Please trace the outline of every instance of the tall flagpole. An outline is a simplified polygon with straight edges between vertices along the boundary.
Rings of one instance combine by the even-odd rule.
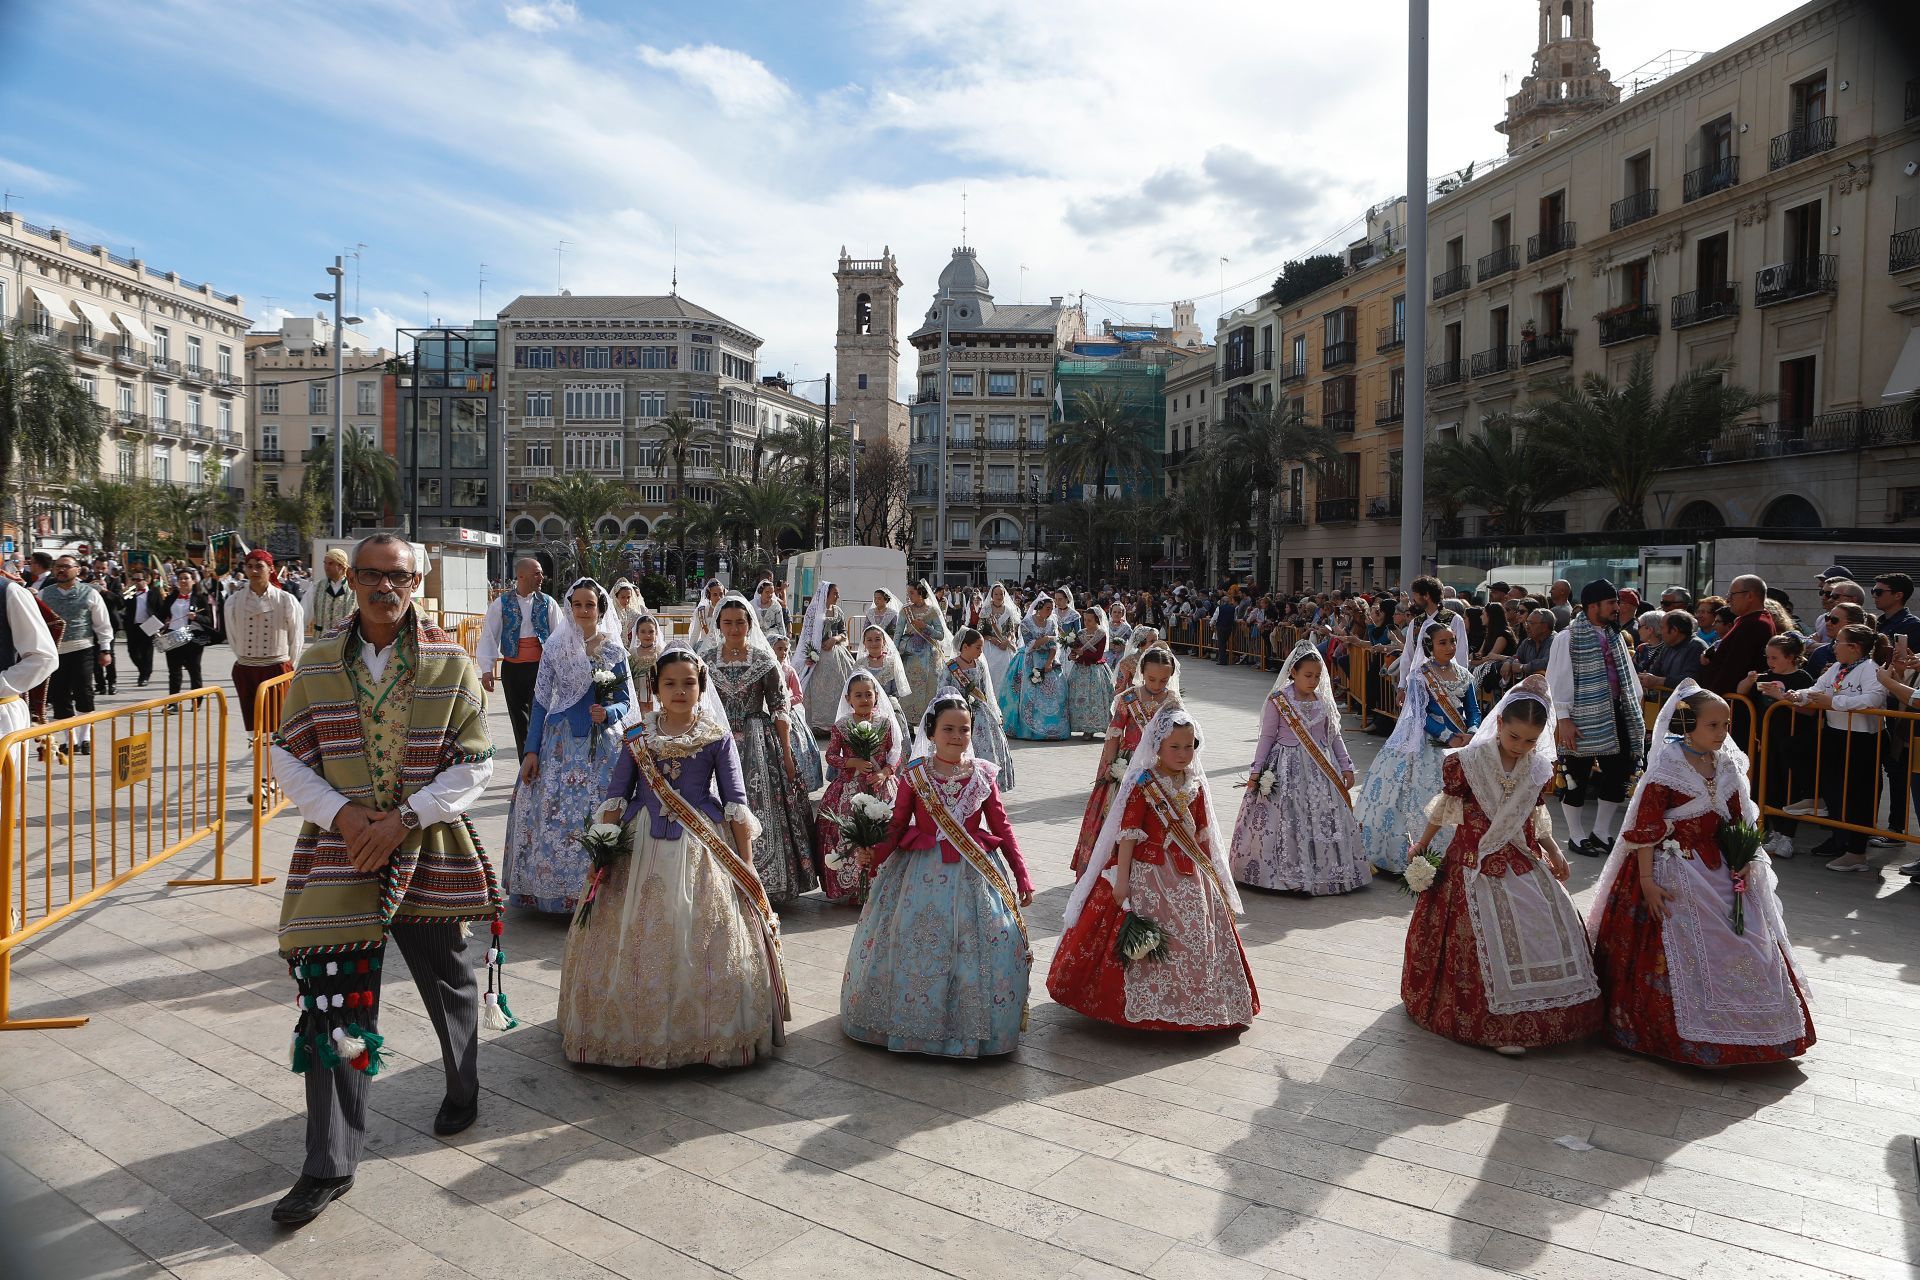
[[[1429,281],[1426,267],[1428,220],[1426,176],[1428,141],[1429,0],[1409,0],[1406,176],[1408,208],[1405,263],[1406,329],[1405,411],[1403,419],[1402,502],[1399,587],[1403,589],[1424,570],[1424,483],[1427,297]]]

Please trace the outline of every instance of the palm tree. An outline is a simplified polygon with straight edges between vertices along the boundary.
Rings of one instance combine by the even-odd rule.
[[[22,477],[17,526],[22,532],[23,552],[31,546],[31,493],[36,484],[97,475],[105,417],[76,377],[67,353],[33,337],[24,324],[15,323],[10,330],[0,331],[0,493],[9,493],[16,469]]]
[[[1272,510],[1292,466],[1304,464],[1317,469],[1340,458],[1340,434],[1314,423],[1299,412],[1282,404],[1243,401],[1230,404],[1222,422],[1215,426],[1204,448],[1201,467],[1213,473],[1213,496],[1234,503],[1230,493],[1236,486],[1246,494],[1255,544],[1255,576],[1259,583],[1271,587]],[[1236,523],[1245,528],[1244,518]]]
[[[762,441],[766,451],[798,472],[801,490],[807,504],[804,527],[800,530],[809,546],[825,546],[824,538],[817,536],[815,522],[821,515],[821,465],[831,450],[828,481],[834,480],[832,464],[844,465],[849,442],[827,432],[822,423],[811,417],[796,421],[789,419],[785,427],[767,434]],[[842,471],[837,489],[844,489],[844,473]]]
[[[1071,418],[1057,425],[1047,451],[1053,475],[1069,484],[1090,485],[1103,493],[1108,483],[1118,483],[1123,490],[1144,479],[1158,462],[1158,451],[1145,435],[1143,420],[1115,389],[1100,387],[1074,393]]]
[[[123,530],[141,523],[148,495],[144,488],[135,482],[97,478],[78,482],[68,487],[64,499],[81,517],[82,528],[103,554],[115,554],[121,547]]]
[[[1098,578],[1098,567],[1106,558],[1104,553],[1121,518],[1120,503],[1114,498],[1100,496],[1079,501],[1055,505],[1045,516],[1046,524],[1062,534],[1075,563],[1075,572],[1089,583]]]
[[[574,472],[563,477],[537,481],[531,495],[534,502],[545,506],[564,521],[573,535],[579,564],[587,563],[597,523],[620,507],[632,504],[632,494],[628,487],[615,481],[601,479],[583,472]]]
[[[1519,416],[1500,414],[1489,418],[1478,431],[1429,440],[1426,451],[1426,492],[1431,498],[1443,495],[1484,508],[1505,535],[1530,533],[1540,513],[1586,486],[1585,480],[1556,451],[1541,447],[1533,438],[1529,423]]]
[[[673,503],[677,505],[684,499],[686,491],[685,474],[688,454],[691,448],[709,435],[709,428],[706,422],[675,413],[660,420],[655,426],[660,433],[657,451],[654,455],[654,470],[656,475],[665,474],[670,462],[674,476]],[[684,528],[677,543],[681,565],[681,585],[685,587],[686,536]]]
[[[1600,373],[1587,373],[1578,382],[1564,377],[1548,385],[1545,395],[1530,401],[1523,410],[1531,440],[1561,457],[1583,487],[1597,488],[1611,496],[1631,529],[1643,528],[1646,500],[1661,471],[1698,459],[1699,451],[1775,396],[1748,390],[1725,379],[1730,363],[1716,360],[1688,372],[1661,394],[1656,394],[1651,358],[1644,352],[1636,355],[1625,381],[1617,385]]]
[[[778,540],[781,534],[802,529],[808,517],[807,497],[796,480],[777,472],[750,480],[731,478],[722,484],[721,505],[730,511],[748,534],[754,548],[763,554],[764,562],[769,563],[777,557]]]
[[[345,483],[344,489],[348,510],[353,512],[396,510],[403,504],[403,493],[397,460],[385,452],[378,441],[349,424],[344,431],[341,450]],[[303,477],[303,489],[330,504],[333,484],[332,449],[323,449],[318,456],[308,462]]]
[[[156,527],[156,533],[166,539],[168,548],[184,555],[189,544],[209,533],[225,496],[215,487],[205,484],[195,487],[169,482],[147,480],[139,483],[145,495],[143,504]]]

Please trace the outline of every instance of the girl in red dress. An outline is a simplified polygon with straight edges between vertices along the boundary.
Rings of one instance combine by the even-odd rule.
[[[1178,684],[1178,662],[1170,650],[1157,646],[1140,654],[1136,663],[1138,678],[1136,685],[1112,699],[1110,721],[1093,788],[1086,805],[1070,868],[1077,874],[1083,871],[1119,786],[1118,776],[1128,770],[1128,762],[1139,746],[1146,727],[1163,708],[1182,706]]]
[[[1620,1047],[1686,1064],[1714,1067],[1781,1061],[1801,1054],[1815,1042],[1803,975],[1793,957],[1768,855],[1763,850],[1738,876],[1725,864],[1718,839],[1723,823],[1757,824],[1758,812],[1748,790],[1748,757],[1728,739],[1732,715],[1725,701],[1686,679],[1664,705],[1655,726],[1649,760],[1596,891],[1589,917],[1598,975],[1605,998],[1605,1033]],[[1733,915],[1737,897],[1742,898],[1743,929],[1736,931]]]
[[[1401,998],[1412,1020],[1434,1033],[1517,1057],[1527,1049],[1580,1039],[1598,1029],[1602,1010],[1586,932],[1564,885],[1570,869],[1555,841],[1546,802],[1553,792],[1552,711],[1543,678],[1535,676],[1509,692],[1466,747],[1447,753],[1442,766],[1443,790],[1428,807],[1428,825],[1410,852],[1408,885],[1419,890],[1405,945]],[[1426,875],[1428,844],[1443,827],[1455,828],[1436,876]]]
[[[1129,770],[1069,902],[1047,985],[1054,1001],[1104,1022],[1151,1030],[1186,1031],[1245,1028],[1260,1007],[1234,917],[1242,910],[1221,839],[1213,831],[1215,811],[1197,753],[1200,733],[1191,715],[1172,706],[1156,714],[1141,742],[1142,762]],[[1126,961],[1117,950],[1129,915],[1153,922],[1164,936],[1164,951]]]
[[[846,815],[856,793],[877,796],[891,807],[895,805],[904,745],[899,739],[894,706],[878,680],[867,670],[855,670],[846,680],[824,757],[834,774],[817,808],[816,846],[822,859],[821,882],[828,899],[862,906],[866,879],[835,819]],[[870,723],[880,728],[885,736],[877,755],[869,761],[854,750],[848,733],[855,723]]]

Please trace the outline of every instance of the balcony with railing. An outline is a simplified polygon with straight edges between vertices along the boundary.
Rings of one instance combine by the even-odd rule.
[[[1528,238],[1527,260],[1531,263],[1567,251],[1576,246],[1576,223],[1564,222],[1546,227],[1539,233]]]
[[[1306,523],[1304,505],[1294,505],[1290,503],[1282,503],[1275,515],[1275,523],[1281,526],[1302,526]]]
[[[1302,381],[1308,377],[1308,367],[1306,361],[1303,357],[1297,360],[1283,360],[1279,369],[1279,382],[1283,385]]]
[[[231,428],[220,428],[215,433],[216,437],[223,447],[237,449],[243,446],[244,442],[242,435],[238,430]]]
[[[1455,387],[1464,384],[1466,377],[1466,364],[1462,359],[1444,360],[1426,367],[1426,385],[1428,389]]]
[[[166,357],[154,356],[148,361],[148,366],[154,374],[165,376],[179,376],[181,367],[178,361]]]
[[[1616,231],[1656,215],[1658,211],[1658,189],[1647,189],[1632,194],[1610,205],[1610,231]]]
[[[1400,396],[1379,399],[1376,403],[1375,425],[1382,425],[1403,422],[1405,413],[1404,398]]]
[[[1755,306],[1763,307],[1806,296],[1835,293],[1837,286],[1837,255],[1813,255],[1762,268],[1756,274]]]
[[[149,415],[146,419],[146,429],[154,435],[181,438],[184,431],[183,424],[177,420]]]
[[[122,343],[113,349],[113,360],[117,364],[133,368],[145,368],[148,364],[148,355],[129,343]]]
[[[1894,233],[1890,238],[1889,255],[1889,273],[1905,272],[1920,266],[1920,227]]]
[[[110,349],[97,338],[81,334],[75,334],[71,339],[71,350],[76,359],[97,362],[106,361],[110,356]]]
[[[1438,299],[1466,289],[1472,282],[1470,269],[1463,264],[1454,267],[1433,277],[1432,286],[1432,298]]]
[[[1357,356],[1357,343],[1349,339],[1326,344],[1323,348],[1322,369],[1330,369],[1353,363]]]
[[[1369,499],[1366,514],[1368,519],[1391,520],[1400,518],[1402,511],[1402,499],[1399,492],[1385,496]]]
[[[254,457],[257,462],[270,463],[280,463],[285,461],[285,452],[281,447],[276,446],[272,447],[263,447],[255,451]]]
[[[146,415],[136,412],[122,410],[113,412],[109,417],[109,425],[117,432],[123,435],[134,435],[142,433],[146,430]]]
[[[1538,336],[1530,340],[1524,338],[1520,346],[1520,362],[1524,367],[1572,357],[1577,330],[1565,329],[1558,332]]]
[[[1675,465],[1708,465],[1787,458],[1820,453],[1849,452],[1868,447],[1909,444],[1916,440],[1916,418],[1912,402],[1863,410],[1845,410],[1807,417],[1746,424],[1730,429],[1708,445],[1702,447],[1693,459]]]
[[[1359,499],[1355,497],[1333,497],[1319,499],[1316,504],[1316,521],[1321,524],[1358,521],[1359,515]]]
[[[1683,202],[1691,202],[1727,188],[1737,185],[1739,178],[1739,161],[1737,156],[1728,156],[1716,160],[1686,173],[1683,178]]]
[[[1769,148],[1769,169],[1776,170],[1816,154],[1830,150],[1835,146],[1837,137],[1837,117],[1827,116],[1806,121],[1773,138]]]
[[[1597,317],[1599,328],[1599,343],[1603,347],[1651,336],[1657,336],[1660,331],[1659,308],[1657,304],[1639,303],[1615,308]]]
[[[1343,433],[1351,433],[1356,429],[1357,414],[1353,409],[1326,411],[1321,416],[1321,424],[1326,430]]]
[[[1405,321],[1401,320],[1389,325],[1379,327],[1377,336],[1376,353],[1383,353],[1403,347],[1405,342]]]
[[[1506,245],[1478,259],[1478,280],[1484,282],[1497,276],[1517,270],[1521,263],[1521,252],[1518,245]]]
[[[1472,378],[1479,379],[1511,372],[1518,365],[1518,347],[1509,345],[1495,347],[1473,354],[1470,360],[1470,370]]]
[[[1736,316],[1740,307],[1740,291],[1737,283],[1727,282],[1675,296],[1671,302],[1670,325],[1677,329]]]
[[[194,363],[187,363],[181,367],[180,374],[184,380],[200,384],[209,384],[212,380],[212,370],[205,365]]]

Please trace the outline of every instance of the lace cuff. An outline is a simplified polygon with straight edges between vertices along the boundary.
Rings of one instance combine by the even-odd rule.
[[[1441,827],[1458,826],[1464,819],[1464,807],[1461,798],[1443,793],[1431,800],[1426,809],[1426,816],[1429,821]]]
[[[1132,839],[1143,844],[1147,839],[1147,835],[1144,830],[1137,828],[1124,828],[1116,833],[1116,843]]]
[[[1105,735],[1105,740],[1112,740],[1122,738],[1124,735],[1122,730],[1109,727]]]
[[[760,838],[763,828],[759,820],[744,803],[729,803],[724,806],[723,813],[725,820],[731,823],[737,822],[743,824],[748,828],[750,839],[756,841]]]

